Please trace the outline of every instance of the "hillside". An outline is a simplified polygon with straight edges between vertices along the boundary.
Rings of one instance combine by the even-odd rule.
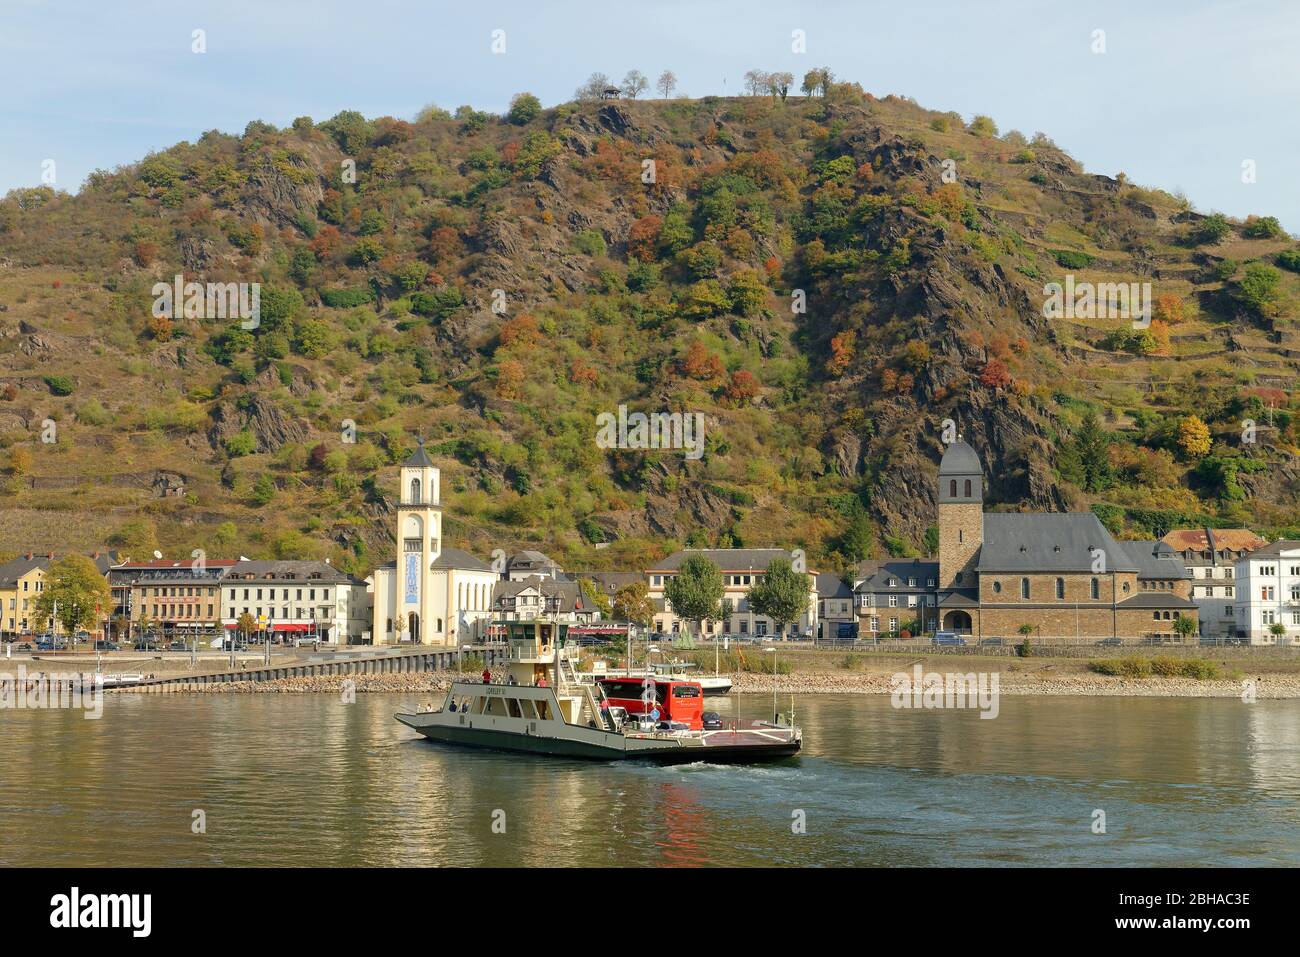
[[[679,545],[802,545],[821,567],[843,567],[860,558],[927,551],[942,421],[952,419],[987,462],[993,508],[1094,508],[1117,533],[1136,537],[1186,523],[1241,524],[1272,532],[1299,527],[1296,404],[1300,254],[1272,219],[1205,217],[1180,198],[1084,171],[1044,136],[1026,137],[841,83],[821,97],[582,102],[541,111],[525,100],[507,117],[429,109],[415,122],[347,114],[282,130],[254,121],[239,138],[214,132],[91,179],[77,196],[38,187],[0,200],[0,553],[113,544],[132,553],[329,557],[362,575],[389,557],[396,467],[421,433],[442,470],[450,541],[485,556],[492,547],[537,546],[570,567],[637,567]],[[619,407],[706,413],[706,453],[605,451],[595,444],[595,416]],[[1151,329],[1134,333],[1129,319],[1044,318],[1044,283],[1150,282],[1157,307]],[[260,282],[261,326],[249,333],[227,319],[151,317],[154,283]],[[1252,442],[1241,442],[1243,418],[1257,422]]]

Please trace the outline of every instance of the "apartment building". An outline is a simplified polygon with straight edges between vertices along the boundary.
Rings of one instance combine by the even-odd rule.
[[[283,641],[303,636],[317,638],[322,642],[355,643],[369,638],[372,610],[367,583],[346,574],[330,565],[328,561],[263,561],[241,560],[229,568],[220,583],[222,627],[235,630],[241,617],[247,613],[262,628]]]
[[[706,621],[695,636],[708,638],[718,634],[762,637],[776,634],[776,625],[769,618],[754,613],[748,603],[748,591],[762,576],[773,559],[781,557],[794,561],[794,553],[780,549],[687,549],[676,552],[647,570],[648,596],[655,606],[654,629],[658,633],[677,634],[689,626],[678,618],[664,596],[666,584],[689,556],[704,556],[720,568],[724,583],[723,605],[727,612],[722,621]],[[786,637],[815,636],[818,622],[818,596],[815,572],[808,571],[808,606],[800,620],[785,627]]]
[[[1170,546],[1191,573],[1191,600],[1196,604],[1199,615],[1201,638],[1226,638],[1237,633],[1236,606],[1238,584],[1235,571],[1238,560],[1250,553],[1266,546],[1267,541],[1248,529],[1219,529],[1203,528],[1172,530],[1161,541]]]
[[[1281,645],[1300,644],[1300,541],[1280,540],[1239,558],[1235,567],[1236,591],[1234,606],[1237,635],[1256,645]]]

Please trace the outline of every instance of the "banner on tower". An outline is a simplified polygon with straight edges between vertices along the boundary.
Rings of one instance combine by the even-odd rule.
[[[404,603],[409,604],[419,604],[419,591],[420,553],[405,553],[404,585]]]

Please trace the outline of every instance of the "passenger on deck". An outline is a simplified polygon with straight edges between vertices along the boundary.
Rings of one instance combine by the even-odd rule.
[[[539,677],[537,683],[537,687],[543,687],[543,688],[548,686],[545,675],[544,674]]]
[[[482,674],[482,684],[491,684],[491,671],[486,666]]]

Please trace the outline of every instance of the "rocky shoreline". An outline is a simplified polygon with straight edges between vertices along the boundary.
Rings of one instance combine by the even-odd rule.
[[[999,693],[1007,695],[1169,697],[1210,697],[1241,698],[1244,680],[1254,680],[1257,699],[1300,698],[1300,674],[1278,674],[1226,679],[1204,680],[1176,677],[1121,678],[1087,673],[1078,674],[1018,673],[999,672]],[[277,694],[316,693],[394,693],[427,694],[440,700],[454,678],[469,677],[447,672],[425,672],[294,677],[262,682],[246,681],[204,685],[181,693],[228,693]],[[892,691],[891,673],[879,672],[856,673],[843,671],[799,673],[775,676],[776,694],[888,694]],[[740,694],[773,694],[773,678],[769,674],[741,673],[733,676],[733,692]]]

